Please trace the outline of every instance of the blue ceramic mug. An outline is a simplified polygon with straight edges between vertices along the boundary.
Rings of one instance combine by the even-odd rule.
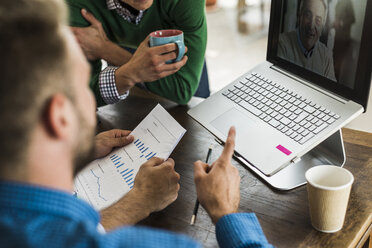
[[[175,60],[171,60],[167,61],[168,64],[180,61],[183,57],[185,52],[185,48],[184,41],[183,33],[181,30],[169,29],[167,30],[159,30],[151,33],[150,36],[149,42],[151,47],[155,46],[159,46],[171,43],[175,43],[176,44],[178,48],[177,57]]]

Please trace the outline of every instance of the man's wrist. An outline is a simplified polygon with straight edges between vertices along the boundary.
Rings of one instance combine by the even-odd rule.
[[[139,210],[143,217],[142,219],[148,217],[151,213],[152,211],[150,207],[151,204],[149,204],[148,200],[136,187],[132,187],[134,188],[127,194],[131,193],[131,201],[135,202],[134,203],[134,207],[138,210]]]
[[[106,61],[110,64],[119,67],[127,63],[128,63],[132,56],[132,54],[128,51],[115,43],[109,40],[107,40],[102,42],[99,54],[100,54],[100,58]]]
[[[120,96],[126,92],[133,87],[137,82],[136,78],[133,73],[133,71],[129,69],[128,63],[120,67],[115,71],[115,81],[117,90]]]
[[[209,213],[211,219],[214,224],[216,224],[223,216],[228,215],[234,213],[238,212],[237,211],[227,210],[222,210],[216,209],[218,210],[211,211],[210,214]]]
[[[126,225],[133,225],[142,220],[150,215],[151,211],[149,208],[149,204],[146,204],[146,199],[134,188],[129,192],[115,204],[101,211],[101,222],[106,230],[110,230]]]
[[[101,45],[98,53],[100,58],[106,61],[110,61],[110,52],[113,48],[114,49],[115,44],[109,40],[104,40]]]

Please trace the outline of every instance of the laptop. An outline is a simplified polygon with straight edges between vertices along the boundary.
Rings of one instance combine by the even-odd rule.
[[[304,155],[366,110],[371,80],[372,50],[372,37],[370,33],[372,27],[372,3],[366,0],[350,1],[346,6],[344,0],[332,1],[333,5],[328,5],[329,0],[272,0],[271,7],[267,55],[267,59],[214,94],[195,107],[189,110],[188,114],[213,134],[219,141],[225,141],[230,126],[235,126],[237,131],[235,153],[266,176],[270,177],[289,165],[297,164]]]

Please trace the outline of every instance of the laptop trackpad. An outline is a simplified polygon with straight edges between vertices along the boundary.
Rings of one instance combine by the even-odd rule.
[[[255,126],[256,124],[255,120],[254,120],[247,116],[242,113],[236,109],[232,108],[216,118],[210,124],[223,134],[226,137],[231,126],[235,126],[237,134],[241,137],[242,137],[246,136],[244,134],[248,133],[250,127]]]

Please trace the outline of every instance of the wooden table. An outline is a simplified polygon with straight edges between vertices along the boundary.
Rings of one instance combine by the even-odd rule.
[[[327,234],[319,232],[311,227],[308,208],[306,187],[301,187],[288,192],[281,192],[274,190],[261,181],[251,172],[234,160],[233,164],[240,170],[241,182],[241,193],[240,212],[255,212],[270,243],[277,247],[371,247],[372,199],[372,134],[345,129],[343,130],[347,161],[344,167],[352,172],[355,178],[343,229],[335,234]],[[105,130],[113,128],[119,128],[132,130],[152,109],[159,102],[187,131],[171,156],[176,162],[175,170],[182,176],[180,181],[181,187],[178,199],[164,210],[153,214],[138,224],[165,229],[189,235],[200,242],[206,247],[217,247],[215,228],[204,209],[200,207],[195,227],[189,225],[196,197],[196,193],[193,178],[193,162],[199,159],[204,160],[210,144],[216,144],[212,156],[213,162],[222,150],[212,135],[187,115],[188,106],[179,106],[174,103],[137,89],[132,91],[129,97],[123,102],[113,105],[100,108],[97,112],[99,121],[98,130]]]

